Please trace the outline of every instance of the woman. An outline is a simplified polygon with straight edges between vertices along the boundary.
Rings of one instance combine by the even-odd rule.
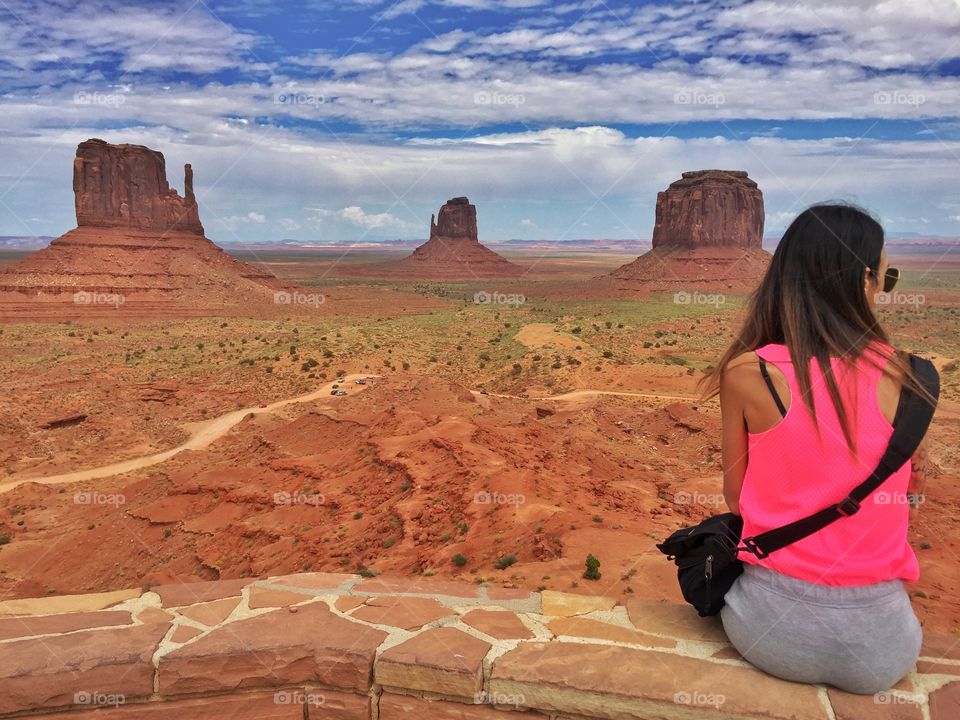
[[[882,226],[865,212],[850,205],[830,204],[809,207],[794,220],[779,243],[767,273],[752,300],[746,324],[714,370],[705,379],[709,396],[720,392],[724,496],[731,511],[742,516],[744,538],[783,525],[835,503],[871,473],[887,446],[903,384],[932,400],[915,380],[906,355],[894,350],[873,312],[876,293],[891,289],[899,273],[888,269]],[[924,481],[923,443],[911,462],[904,465],[862,504],[860,511],[762,559],[741,551],[745,569],[726,596],[721,619],[732,644],[751,664],[781,678],[808,683],[827,683],[853,693],[872,694],[888,689],[910,671],[919,653],[922,631],[903,584],[919,578],[917,559],[907,540],[908,523]]]

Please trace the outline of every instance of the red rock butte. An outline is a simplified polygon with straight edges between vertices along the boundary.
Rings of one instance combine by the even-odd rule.
[[[163,153],[141,146],[125,144],[113,145],[98,139],[91,139],[79,144],[74,164],[73,185],[78,226],[131,228],[164,232],[179,231],[204,235],[193,187],[193,172],[190,164],[185,165],[185,193],[183,198],[168,185]]]
[[[756,182],[750,179],[745,171],[710,170],[687,171],[657,197],[656,217],[651,250],[630,263],[614,271],[610,276],[618,286],[625,288],[663,289],[752,289],[762,277],[772,256],[761,248],[764,224],[763,196]]]
[[[168,185],[163,153],[138,145],[115,145],[94,138],[79,144],[72,173],[78,227],[52,241],[49,246],[17,262],[0,268],[0,318],[59,320],[119,314],[142,317],[256,313],[258,308],[270,314],[278,310],[275,294],[285,286],[271,274],[234,259],[205,237],[194,192],[192,166],[186,165],[183,197]]]
[[[476,206],[470,203],[467,197],[458,197],[450,200],[442,206],[437,216],[432,216],[430,236],[428,241],[415,249],[411,255],[397,262],[372,264],[361,270],[365,274],[379,274],[434,279],[465,279],[507,277],[517,277],[523,274],[524,269],[481,244],[478,239]]]

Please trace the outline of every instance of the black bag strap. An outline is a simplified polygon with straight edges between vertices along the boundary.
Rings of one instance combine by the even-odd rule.
[[[932,405],[922,397],[904,386],[901,391],[901,412],[894,425],[894,430],[888,445],[876,468],[867,479],[851,491],[845,499],[818,512],[784,526],[742,540],[744,546],[736,549],[750,551],[759,558],[764,558],[772,552],[806,537],[841,518],[855,514],[860,508],[860,503],[909,460],[917,449],[927,431],[935,410],[936,402]],[[936,401],[939,397],[940,385],[939,376],[931,361],[910,354],[910,365],[920,383]]]
[[[763,358],[759,358],[759,363],[761,374],[775,402],[782,417],[786,416],[787,411],[772,381],[767,368],[765,360]]]

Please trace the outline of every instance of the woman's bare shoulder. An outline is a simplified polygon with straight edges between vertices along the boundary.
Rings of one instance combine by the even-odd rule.
[[[725,369],[726,373],[746,367],[752,368],[757,367],[758,357],[754,351],[746,351],[735,356],[729,361]]]
[[[754,351],[747,351],[733,357],[728,363],[724,369],[721,379],[721,383],[729,389],[736,389],[753,380],[755,375],[759,372],[758,367],[758,357]]]

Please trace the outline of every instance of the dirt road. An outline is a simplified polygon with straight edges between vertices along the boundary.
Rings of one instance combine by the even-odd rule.
[[[0,493],[5,493],[25,483],[52,484],[69,483],[102,478],[146,468],[163,462],[183,451],[204,448],[227,433],[247,415],[270,412],[291,404],[310,402],[324,398],[335,400],[330,394],[333,382],[307,394],[270,403],[263,407],[257,406],[235,410],[212,419],[187,425],[192,435],[187,441],[172,449],[95,468],[50,476],[14,478],[0,485]],[[344,377],[344,384],[352,394],[366,389],[369,385],[355,385],[354,380],[362,378],[375,378],[371,375],[357,374]]]

